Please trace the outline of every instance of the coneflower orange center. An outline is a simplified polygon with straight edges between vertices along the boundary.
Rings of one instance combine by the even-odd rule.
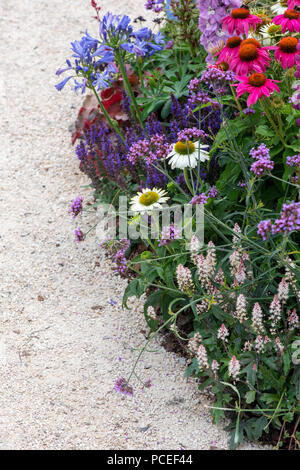
[[[239,19],[245,19],[249,17],[250,16],[250,12],[248,9],[244,8],[235,8],[237,9],[233,9],[231,13],[232,18]]]
[[[255,45],[251,44],[247,44],[243,46],[242,46],[239,51],[239,56],[242,61],[251,62],[249,61],[255,60],[258,56],[258,49]]]
[[[262,47],[259,41],[253,38],[249,38],[244,40],[243,40],[241,44],[241,47],[247,44],[252,44],[257,47],[260,48]]]
[[[299,18],[299,14],[296,10],[290,9],[289,9],[285,11],[284,16],[285,18],[292,19],[297,19]]]
[[[160,197],[159,194],[153,191],[149,191],[142,194],[139,199],[139,203],[146,206],[149,206],[155,203],[159,200]]]
[[[239,46],[241,44],[242,40],[239,36],[235,36],[228,39],[226,43],[226,46],[230,48],[234,48]]]
[[[263,86],[266,82],[267,79],[265,75],[261,73],[254,73],[248,77],[248,83],[253,86],[258,87],[259,87]]]
[[[194,143],[190,141],[185,142],[179,141],[175,144],[174,148],[175,152],[182,155],[188,155],[194,152],[196,148]]]
[[[293,37],[286,37],[282,39],[281,39],[279,43],[279,48],[284,52],[291,53],[295,53],[297,50],[297,46],[298,42],[297,38]]]

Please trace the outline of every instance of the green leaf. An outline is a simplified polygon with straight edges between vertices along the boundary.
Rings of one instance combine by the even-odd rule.
[[[245,396],[246,400],[246,403],[249,404],[253,403],[255,400],[256,395],[256,391],[252,390],[251,390],[247,392]]]
[[[129,298],[134,296],[139,298],[143,293],[146,289],[141,284],[139,279],[135,279],[129,283],[125,290],[122,302],[122,307],[125,308],[129,309],[127,302]]]

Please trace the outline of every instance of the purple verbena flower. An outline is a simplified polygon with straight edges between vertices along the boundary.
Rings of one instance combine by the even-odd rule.
[[[128,395],[133,396],[133,387],[127,383],[126,379],[124,377],[120,377],[116,382],[114,386],[115,391],[117,391],[125,395]]]
[[[82,212],[82,206],[83,198],[79,196],[77,196],[72,202],[71,206],[68,212],[72,214],[72,217],[73,219],[77,216]]]

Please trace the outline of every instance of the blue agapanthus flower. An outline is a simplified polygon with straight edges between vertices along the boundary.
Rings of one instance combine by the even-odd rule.
[[[133,32],[128,15],[121,16],[110,13],[107,13],[100,22],[100,37],[102,40],[102,46],[105,45],[116,50],[122,49],[137,56],[142,56],[151,55],[155,52],[163,49],[163,37],[160,33],[156,35],[149,28],[145,27]]]
[[[69,80],[74,79],[74,89],[77,93],[80,90],[82,94],[90,84],[96,84],[98,90],[110,86],[112,79],[112,74],[116,74],[116,69],[109,66],[114,60],[114,54],[112,49],[106,46],[99,44],[99,40],[92,37],[87,33],[79,41],[77,40],[71,43],[72,59],[66,61],[67,67],[58,69],[56,73],[58,75],[68,71],[74,72],[56,85],[57,90],[61,91]]]

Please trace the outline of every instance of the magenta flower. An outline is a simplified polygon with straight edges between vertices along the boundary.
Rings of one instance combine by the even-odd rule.
[[[294,37],[285,37],[280,40],[278,47],[274,47],[275,51],[275,59],[279,61],[284,69],[293,67],[296,63],[296,57],[297,51],[298,39]]]
[[[250,38],[242,41],[237,55],[233,57],[229,61],[229,65],[230,69],[234,71],[238,75],[247,75],[252,72],[265,72],[267,66],[269,66],[270,58],[268,52],[256,39]]]
[[[288,0],[287,3],[288,10],[289,9],[294,9],[296,5],[297,6],[300,6],[300,0]]]
[[[242,39],[238,36],[235,36],[228,39],[225,46],[220,52],[215,55],[219,55],[218,61],[222,62],[227,62],[232,58],[238,56],[239,51],[239,47],[242,43]]]
[[[277,16],[273,18],[273,23],[277,25],[281,25],[283,33],[287,31],[294,32],[300,32],[300,13],[295,10],[291,9],[287,9],[284,14],[280,15]]]
[[[258,17],[250,14],[249,8],[236,8],[232,10],[230,15],[221,20],[222,25],[224,31],[228,31],[232,35],[235,31],[239,35],[248,35],[250,27],[255,30],[257,25],[262,23],[262,20]]]
[[[255,104],[259,99],[270,96],[274,91],[280,92],[279,87],[274,83],[278,81],[268,79],[263,73],[254,73],[248,77],[244,76],[237,77],[240,83],[233,86],[237,86],[237,96],[239,97],[245,93],[250,93],[247,101],[247,106]]]

